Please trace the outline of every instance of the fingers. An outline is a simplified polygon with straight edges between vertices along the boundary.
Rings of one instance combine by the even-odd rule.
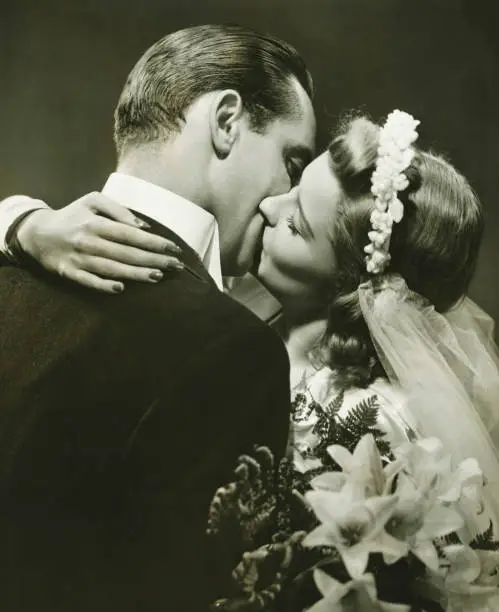
[[[84,270],[105,279],[118,279],[122,280],[155,283],[163,279],[163,271],[159,269],[140,266],[129,265],[101,257],[89,256],[82,262]],[[184,265],[174,259],[165,268],[169,270],[182,270]]]
[[[119,294],[123,292],[124,288],[124,284],[115,280],[111,280],[103,279],[96,275],[81,269],[72,268],[62,271],[61,270],[61,275],[68,279],[77,283],[78,284],[97,291],[110,294]]]
[[[134,213],[100,193],[95,192],[86,195],[60,210],[31,215],[21,227],[29,227],[29,221],[34,219],[31,229],[33,248],[25,250],[48,270],[56,271],[65,278],[92,289],[109,293],[119,293],[125,289],[122,281],[157,282],[163,277],[162,271],[182,270],[184,266],[177,258],[183,251],[171,241],[144,230],[150,226],[135,218]]]
[[[126,224],[133,227],[147,227],[148,224],[135,216],[129,209],[99,192],[93,192],[84,196],[80,199],[80,203],[86,205],[92,212],[104,215],[113,219],[118,222]]]
[[[98,236],[119,244],[126,245],[157,253],[170,253],[176,255],[180,255],[182,251],[175,243],[163,237],[143,230],[136,227],[131,227],[115,221],[101,217],[97,217],[88,222],[92,224],[92,229]]]
[[[75,244],[75,251],[80,254],[77,258],[82,261],[89,257],[94,257],[103,258],[115,262],[132,266],[160,269],[168,269],[174,267],[178,267],[181,263],[178,258],[170,255],[155,253],[129,246],[123,245],[94,236],[88,236],[84,235]]]
[[[62,264],[58,268],[58,272],[61,277],[75,282],[91,289],[110,294],[118,294],[123,292],[125,288],[123,280],[131,280],[141,282],[156,283],[163,279],[163,272],[157,269],[152,269],[130,266],[98,257],[88,257],[85,261],[85,268]],[[170,267],[171,270],[179,270],[183,269],[183,264],[174,261]],[[120,281],[114,279],[121,279]]]

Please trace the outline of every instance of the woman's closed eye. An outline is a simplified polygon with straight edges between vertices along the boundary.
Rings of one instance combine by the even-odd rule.
[[[286,219],[287,224],[290,231],[293,236],[300,235],[300,232],[295,222],[294,218],[294,214],[290,214]]]

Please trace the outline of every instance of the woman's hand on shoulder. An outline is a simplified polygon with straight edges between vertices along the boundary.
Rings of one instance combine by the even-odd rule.
[[[179,269],[183,266],[178,258],[182,251],[173,242],[147,231],[148,225],[123,206],[98,192],[92,192],[59,210],[45,209],[34,210],[18,228],[18,240],[23,250],[49,271],[87,287],[107,293],[121,293],[124,288],[124,282],[129,280],[153,283],[162,279],[164,270]]]

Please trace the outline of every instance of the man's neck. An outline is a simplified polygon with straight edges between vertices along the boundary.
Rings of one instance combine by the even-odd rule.
[[[153,145],[135,149],[123,155],[119,160],[116,171],[145,181],[172,192],[184,198],[209,211],[209,207],[203,194],[203,190],[199,177],[201,173],[192,171],[192,162],[186,163],[185,158],[177,148],[174,142],[167,146],[163,145],[159,148]]]
[[[218,286],[222,289],[222,275],[221,271],[218,226],[213,215],[206,210],[169,189],[168,190],[152,181],[151,174],[136,176],[140,173],[127,174],[123,172],[115,172],[110,175],[103,188],[102,193],[139,214],[149,217],[161,225],[172,230],[195,251]]]

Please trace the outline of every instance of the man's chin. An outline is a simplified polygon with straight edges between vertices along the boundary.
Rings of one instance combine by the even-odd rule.
[[[237,252],[226,253],[222,259],[223,275],[233,277],[241,277],[249,273],[256,276],[261,262],[263,243],[263,232],[255,233],[251,236],[246,236],[246,238]]]
[[[249,273],[257,277],[257,275],[261,260],[262,252],[260,247],[254,250],[254,254],[250,254],[241,256],[234,261],[227,263],[223,268],[223,275],[233,277],[242,277]]]
[[[257,249],[249,270],[250,273],[255,276],[258,276],[258,271],[261,263],[262,253],[261,249]]]
[[[249,269],[250,273],[254,275],[254,276],[258,276],[258,270],[260,266],[263,252],[263,232],[261,232],[254,246],[253,253],[253,258]]]
[[[252,266],[251,261],[245,262],[239,262],[233,262],[229,265],[223,266],[222,272],[224,277],[239,278],[243,277],[250,271]]]

